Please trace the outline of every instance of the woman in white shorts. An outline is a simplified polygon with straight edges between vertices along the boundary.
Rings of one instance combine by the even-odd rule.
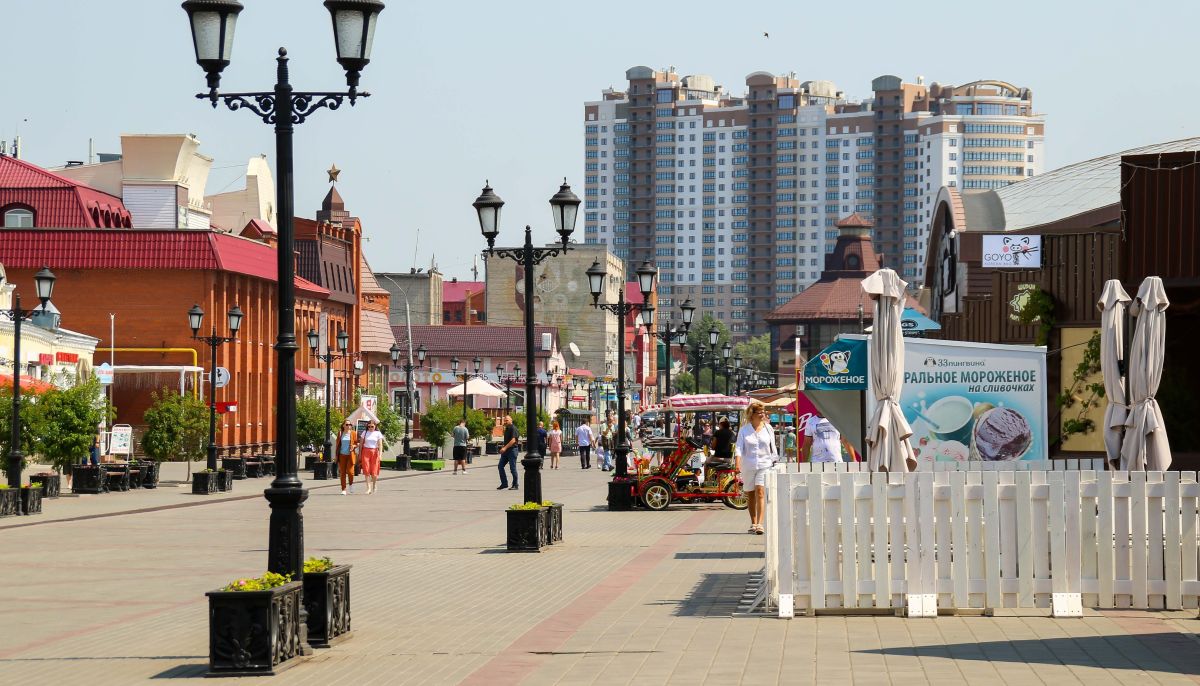
[[[745,418],[737,436],[736,447],[739,458],[743,487],[748,497],[751,526],[748,532],[760,535],[764,533],[762,519],[765,507],[765,478],[767,470],[777,461],[778,456],[773,429],[768,421],[765,406],[759,401],[752,401],[745,411]]]

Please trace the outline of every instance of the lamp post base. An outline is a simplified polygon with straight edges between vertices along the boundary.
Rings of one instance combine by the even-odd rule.
[[[264,496],[268,500],[271,511],[269,521],[268,571],[280,574],[291,574],[294,581],[300,581],[303,577],[303,542],[304,538],[302,508],[309,494],[307,490],[299,487],[270,487],[264,490]],[[300,654],[307,655],[313,654],[307,639],[307,612],[301,607],[300,636]]]
[[[636,485],[636,481],[619,478],[619,477],[608,483],[608,497],[607,499],[609,511],[628,511],[632,510],[635,504],[634,486]]]
[[[536,453],[528,453],[525,458],[521,461],[524,468],[524,502],[534,502],[539,503],[543,502],[542,497],[541,471],[544,460],[542,456]]]

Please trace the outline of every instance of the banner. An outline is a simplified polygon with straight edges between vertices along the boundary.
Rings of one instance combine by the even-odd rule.
[[[867,348],[866,341],[862,339],[839,339],[828,346],[804,365],[804,388],[814,390],[864,390],[867,386]]]
[[[905,339],[904,383],[899,403],[913,430],[912,445],[920,462],[981,460],[985,461],[1048,460],[1047,429],[1046,361],[1044,347],[984,344]]]

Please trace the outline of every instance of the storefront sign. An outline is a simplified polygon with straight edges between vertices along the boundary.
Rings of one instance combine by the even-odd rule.
[[[997,234],[999,235],[982,235],[982,247],[981,266],[985,268],[1002,268],[1035,269],[1041,267],[1041,235],[1033,235]]]
[[[362,395],[360,399],[360,405],[374,416],[378,410],[378,398],[374,395]]]
[[[100,384],[105,385],[112,384],[114,379],[114,370],[106,361],[94,369],[95,375]]]
[[[38,355],[38,363],[41,365],[48,366],[54,364],[54,358],[52,354],[46,353],[42,353]]]
[[[60,363],[71,364],[76,364],[78,361],[78,354],[65,352],[55,352],[55,360]]]
[[[132,437],[132,427],[129,425],[114,425],[111,430],[110,437],[109,454],[118,455],[127,455],[131,454]]]
[[[913,430],[912,444],[920,462],[981,460],[986,461],[1043,460],[1048,458],[1046,374],[1045,349],[1040,347],[998,345],[906,339],[904,374],[900,405]]]
[[[865,340],[841,339],[829,345],[804,365],[804,385],[805,389],[824,390],[864,390],[867,386],[867,346]]]

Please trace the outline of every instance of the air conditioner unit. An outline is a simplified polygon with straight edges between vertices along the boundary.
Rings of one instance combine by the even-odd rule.
[[[548,332],[541,333],[541,350],[548,351],[552,350],[552,334]]]

